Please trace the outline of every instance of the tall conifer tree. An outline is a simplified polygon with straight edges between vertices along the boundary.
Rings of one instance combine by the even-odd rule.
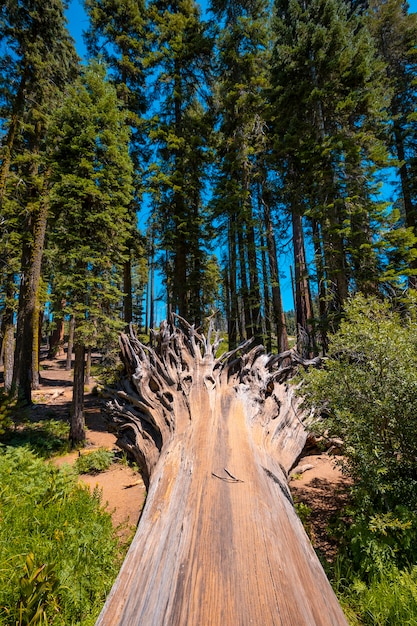
[[[375,188],[374,175],[378,166],[386,164],[386,153],[379,137],[384,107],[387,103],[382,68],[368,32],[361,23],[361,18],[342,0],[276,0],[274,28],[276,41],[272,67],[273,94],[271,99],[274,115],[275,152],[293,219],[297,216],[297,223],[307,216],[313,221],[318,275],[327,315],[338,313],[351,288],[373,290],[378,289],[378,265],[372,230],[380,219],[382,207],[374,198]],[[299,305],[297,323],[310,335],[310,328],[302,313],[310,308]],[[305,270],[298,266],[298,282],[305,279]],[[301,231],[298,225],[294,233]]]
[[[130,208],[132,216],[131,223],[131,236],[128,245],[129,253],[126,257],[123,274],[124,308],[124,319],[127,324],[133,320],[133,295],[134,287],[132,283],[134,268],[142,264],[145,254],[142,237],[138,234],[136,215],[139,209],[144,183],[143,179],[147,152],[143,116],[147,107],[145,93],[145,65],[147,57],[147,18],[144,0],[83,0],[90,19],[90,24],[85,36],[88,50],[93,57],[103,57],[109,69],[109,78],[115,86],[119,98],[124,104],[132,130],[130,151],[135,165],[135,197]]]
[[[77,63],[75,51],[67,30],[62,0],[53,0],[46,5],[38,0],[5,1],[1,9],[0,34],[5,53],[1,85],[3,126],[5,134],[1,157],[0,174],[0,207],[10,217],[9,222],[17,217],[21,230],[20,288],[13,379],[13,388],[30,403],[31,397],[31,385],[36,384],[39,324],[39,288],[48,206],[48,175],[44,160],[44,145],[49,113],[53,108],[66,81],[74,76]],[[12,269],[7,275],[8,286],[6,290],[11,297],[13,274]],[[6,309],[6,318],[10,318],[10,312]]]
[[[53,239],[58,249],[62,277],[68,309],[75,318],[75,331],[74,348],[75,354],[74,383],[70,438],[74,445],[85,440],[83,406],[85,346],[105,345],[120,326],[118,308],[121,294],[119,288],[122,266],[130,229],[128,207],[132,198],[132,164],[128,149],[130,133],[126,121],[126,114],[117,100],[114,88],[105,81],[106,68],[96,63],[84,71],[83,75],[68,91],[68,96],[54,117],[54,125],[51,131],[51,163],[54,185],[51,201],[55,212]]]
[[[201,291],[204,284],[204,269],[208,264],[206,222],[203,204],[204,180],[206,176],[206,165],[209,158],[208,139],[211,133],[211,127],[205,99],[208,84],[212,44],[201,18],[199,10],[194,0],[183,0],[173,1],[158,0],[150,3],[150,15],[152,50],[148,60],[151,73],[154,107],[151,123],[150,138],[156,147],[155,159],[150,170],[153,211],[159,231],[157,244],[163,252],[162,265],[167,287],[167,308],[199,324],[202,320]]]
[[[388,110],[390,117],[390,146],[399,163],[399,177],[405,225],[417,235],[417,97],[416,89],[417,67],[417,14],[408,12],[409,4],[403,0],[370,0],[367,15],[367,22],[374,38],[379,52],[386,65],[386,73],[392,96]],[[409,285],[415,289],[417,285],[417,262],[414,258],[411,264],[409,275]],[[417,255],[417,243],[414,247]]]
[[[232,347],[241,339],[253,336],[257,342],[263,341],[265,328],[264,318],[269,315],[269,289],[263,289],[264,301],[261,296],[261,264],[262,222],[266,221],[269,232],[268,238],[271,278],[274,284],[274,315],[279,350],[286,349],[286,340],[279,289],[279,281],[271,236],[270,200],[271,195],[268,191],[265,157],[267,152],[264,92],[267,84],[267,67],[269,52],[268,10],[270,5],[264,0],[234,2],[220,0],[212,2],[212,10],[223,26],[218,40],[219,54],[217,86],[220,129],[218,146],[219,164],[218,180],[215,189],[214,205],[221,225],[226,225],[228,253],[228,308],[229,342]],[[264,281],[268,279],[264,272]]]

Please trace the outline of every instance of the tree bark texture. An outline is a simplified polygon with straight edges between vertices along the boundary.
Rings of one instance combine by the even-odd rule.
[[[80,341],[76,341],[74,348],[75,357],[74,368],[73,395],[72,401],[70,425],[70,433],[69,438],[72,446],[74,447],[84,443],[86,437],[85,430],[84,405],[84,390],[85,368],[85,345]]]
[[[4,370],[4,388],[8,393],[12,388],[13,371],[15,342],[14,335],[15,330],[13,321],[14,315],[14,309],[13,304],[15,293],[14,278],[14,274],[9,274],[6,276],[5,293],[6,293],[5,306],[3,312],[1,328],[3,338],[2,339],[2,351]]]
[[[39,318],[39,292],[42,262],[49,205],[45,198],[39,198],[39,208],[28,219],[28,229],[32,236],[23,244],[21,269],[21,281],[19,297],[19,304],[17,318],[16,343],[13,378],[13,387],[16,391],[26,402],[31,403],[31,392],[33,380],[33,352],[34,340],[38,346],[38,337],[34,335],[34,330],[37,326]]]
[[[123,298],[124,310],[124,320],[127,326],[132,322],[133,318],[133,310],[132,287],[132,264],[130,258],[124,262],[123,267],[123,286],[124,294]]]
[[[306,434],[293,390],[284,383],[292,368],[285,366],[289,358],[298,359],[293,351],[279,356],[268,356],[261,345],[248,350],[251,341],[219,358],[215,357],[218,341],[198,334],[183,320],[177,317],[175,322],[163,325],[155,338],[155,348],[144,347],[134,336],[121,336],[121,345],[126,374],[118,391],[111,391],[107,407],[122,448],[132,453],[141,464],[149,487],[147,500],[134,540],[96,626],[235,626],[241,624],[300,626],[347,624],[336,598],[296,514],[287,484],[287,475],[303,448]]]
[[[66,363],[65,370],[70,371],[72,367],[72,357],[74,344],[75,322],[75,317],[72,315],[69,322],[69,332],[68,336],[67,349]]]
[[[7,393],[12,389],[14,354],[15,341],[14,340],[14,326],[12,323],[8,323],[5,328],[5,333],[3,339],[3,354],[4,376],[4,388]]]
[[[283,309],[280,284],[278,266],[278,262],[275,238],[270,212],[269,204],[263,199],[264,214],[264,218],[266,233],[268,254],[269,266],[272,288],[272,296],[274,323],[276,330],[278,352],[283,352],[288,350],[288,338],[284,311]]]

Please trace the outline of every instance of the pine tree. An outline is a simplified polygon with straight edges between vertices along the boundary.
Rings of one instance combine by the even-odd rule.
[[[152,211],[158,225],[159,235],[157,245],[162,252],[161,265],[167,288],[167,308],[198,324],[202,322],[201,295],[202,276],[208,259],[206,220],[203,204],[204,181],[207,175],[206,169],[209,158],[209,139],[211,132],[211,119],[205,102],[209,73],[212,45],[196,3],[192,0],[169,2],[157,0],[149,5],[152,41],[152,50],[148,61],[152,78],[152,97],[155,105],[150,125],[150,138],[156,147],[155,159],[150,168],[150,187],[152,195]]]
[[[380,137],[384,115],[383,110],[387,103],[381,63],[377,59],[372,41],[359,16],[342,0],[315,0],[307,3],[302,0],[276,0],[274,28],[276,41],[272,67],[273,92],[271,96],[275,142],[275,156],[290,210],[293,215],[308,216],[313,222],[318,277],[328,319],[339,312],[351,288],[373,291],[378,290],[378,261],[375,248],[373,228],[378,227],[383,211],[382,205],[376,200],[375,172],[386,163],[386,152]],[[296,310],[298,325],[309,335],[310,331],[301,312]],[[299,305],[304,312],[312,307]],[[304,279],[304,269],[297,280]]]
[[[51,200],[55,213],[53,239],[58,249],[61,269],[61,280],[64,287],[68,310],[76,319],[74,346],[75,356],[73,402],[72,406],[70,438],[73,445],[81,443],[85,439],[83,409],[84,364],[86,347],[109,344],[120,325],[117,308],[121,295],[119,287],[129,229],[128,207],[132,198],[132,163],[128,152],[129,134],[125,113],[117,100],[114,88],[105,81],[106,66],[93,63],[68,92],[67,98],[54,117],[54,125],[51,131],[51,166],[54,184]]]
[[[408,3],[403,0],[370,0],[369,5],[367,22],[380,54],[386,65],[386,74],[392,95],[389,107],[390,123],[390,146],[398,160],[398,166],[405,224],[417,236],[417,186],[416,182],[417,166],[417,96],[415,86],[417,71],[416,47],[417,43],[417,14],[408,12]],[[409,285],[417,289],[417,263],[413,260],[409,274]]]
[[[229,343],[232,348],[241,340],[247,337],[254,337],[257,342],[263,341],[266,328],[266,320],[269,316],[269,297],[268,282],[271,278],[264,271],[263,300],[261,296],[260,267],[262,263],[263,222],[267,220],[269,232],[267,240],[270,262],[274,256],[271,225],[266,198],[269,194],[265,161],[265,156],[269,148],[266,141],[265,102],[264,92],[267,84],[268,42],[268,3],[262,0],[249,3],[221,1],[212,3],[212,10],[223,25],[218,44],[219,56],[216,87],[220,120],[220,130],[218,144],[219,169],[213,204],[222,229],[227,232],[228,264],[227,272]],[[270,266],[271,276],[274,286],[274,317],[277,327],[279,350],[285,349],[286,342],[279,288],[279,279],[275,265]],[[269,330],[267,342],[272,343]]]
[[[109,69],[109,79],[115,86],[119,98],[124,104],[132,130],[130,152],[134,162],[136,172],[135,179],[135,196],[130,209],[132,215],[130,240],[127,244],[130,251],[125,260],[123,276],[124,306],[124,320],[128,325],[133,319],[133,289],[132,278],[137,256],[141,259],[145,258],[145,253],[135,217],[139,209],[144,183],[143,178],[147,154],[143,115],[146,110],[145,86],[147,49],[147,18],[144,0],[85,0],[85,6],[90,19],[89,28],[85,35],[88,52],[95,57],[103,57]]]
[[[2,114],[5,133],[0,170],[0,206],[9,217],[9,224],[17,218],[19,224],[21,256],[20,265],[20,288],[13,376],[13,387],[28,403],[31,399],[31,385],[36,385],[39,336],[39,295],[41,267],[48,210],[48,175],[44,160],[44,145],[49,113],[53,108],[66,81],[73,77],[77,61],[74,48],[66,27],[62,0],[55,0],[46,7],[37,0],[5,1],[1,9],[0,34],[6,51],[4,69],[2,76]],[[8,291],[11,296],[13,271],[8,272]],[[17,264],[9,258],[6,262],[11,268]],[[6,318],[10,318],[10,311],[6,311]]]

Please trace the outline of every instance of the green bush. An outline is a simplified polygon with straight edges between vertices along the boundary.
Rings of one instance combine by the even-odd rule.
[[[114,453],[106,448],[98,448],[100,449],[82,454],[76,460],[75,467],[79,474],[95,474],[108,470],[114,460]]]
[[[393,311],[388,303],[358,295],[348,303],[339,331],[330,338],[329,352],[323,368],[303,372],[297,380],[302,382],[300,392],[304,397],[304,406],[323,418],[314,424],[314,429],[326,435],[341,438],[344,442],[344,469],[353,479],[352,496],[349,509],[345,511],[339,527],[339,555],[330,577],[350,623],[377,626],[410,626],[417,623],[417,439],[417,325],[414,302],[410,300],[400,314]]]
[[[19,399],[15,398],[10,394],[1,389],[0,390],[0,435],[4,435],[13,425],[27,421],[28,417],[28,409]]]
[[[348,305],[339,332],[330,338],[329,353],[323,369],[310,370],[302,375],[303,383],[300,393],[304,395],[304,404],[325,416],[320,428],[329,435],[343,438],[347,472],[354,478],[356,498],[362,509],[370,514],[377,512],[388,512],[405,503],[413,510],[417,508],[417,325],[415,315],[402,316],[391,311],[389,305],[376,299],[357,296]]]
[[[96,618],[120,566],[122,555],[118,539],[112,526],[110,515],[101,508],[101,493],[96,489],[92,495],[87,488],[77,484],[77,474],[69,468],[62,470],[36,457],[28,448],[0,448],[0,509],[1,513],[0,536],[0,623],[6,625],[47,623],[54,626],[94,624]],[[48,619],[42,623],[43,615]]]

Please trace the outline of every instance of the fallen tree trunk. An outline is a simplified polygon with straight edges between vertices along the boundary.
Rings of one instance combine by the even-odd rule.
[[[200,335],[180,317],[161,327],[154,349],[143,346],[134,337],[122,336],[121,343],[126,375],[108,407],[119,437],[118,443],[141,463],[149,489],[147,500],[136,534],[118,577],[97,622],[97,626],[154,626],[321,625],[347,625],[342,611],[296,514],[287,485],[287,475],[302,450],[306,435],[293,392],[284,382],[290,371],[289,361],[299,359],[291,352],[275,357],[267,356],[259,345],[250,350],[248,343],[216,360],[217,342]]]

